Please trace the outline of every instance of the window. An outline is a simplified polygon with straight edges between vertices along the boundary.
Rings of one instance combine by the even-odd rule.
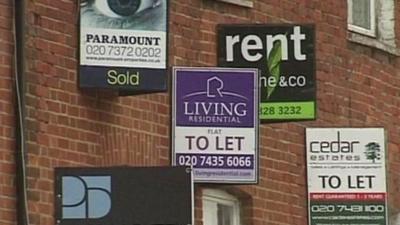
[[[237,5],[246,7],[251,8],[253,7],[253,1],[251,0],[216,0],[218,1],[225,2]]]
[[[347,0],[348,6],[348,28],[349,32],[348,39],[353,42],[372,47],[385,51],[396,56],[400,56],[400,51],[396,48],[395,37],[395,20],[394,13],[395,7],[394,0]]]
[[[203,206],[203,225],[240,225],[240,203],[238,199],[231,195],[225,192],[220,190],[210,189],[204,189],[203,192],[203,196],[202,200]]]
[[[400,225],[400,213],[397,213],[393,215],[391,217],[390,215],[390,220],[389,224],[394,225]]]
[[[375,0],[348,0],[348,29],[363,34],[371,36],[376,36],[375,29]]]

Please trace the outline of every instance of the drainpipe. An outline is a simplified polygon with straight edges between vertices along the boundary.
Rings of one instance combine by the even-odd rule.
[[[25,83],[24,52],[24,45],[25,41],[24,39],[25,33],[24,24],[25,0],[14,0],[14,11],[14,64],[15,88],[16,100],[15,108],[16,116],[16,126],[15,130],[16,144],[16,153],[15,157],[16,167],[16,175],[17,219],[18,225],[29,225],[27,191],[26,161],[26,149],[25,126],[25,93],[24,89]]]

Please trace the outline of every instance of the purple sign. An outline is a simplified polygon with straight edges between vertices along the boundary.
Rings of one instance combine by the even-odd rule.
[[[178,70],[176,74],[176,84],[182,84],[176,91],[176,100],[177,105],[176,112],[176,125],[181,126],[225,127],[254,127],[254,86],[255,88],[254,72],[232,71],[202,71]]]
[[[173,79],[173,91],[172,156],[172,164],[180,166],[191,166],[194,170],[194,181],[212,183],[257,183],[258,177],[258,69],[212,68],[174,68]]]

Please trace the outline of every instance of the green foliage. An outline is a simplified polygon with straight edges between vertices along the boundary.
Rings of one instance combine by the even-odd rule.
[[[272,75],[278,83],[279,82],[280,72],[280,67],[282,59],[281,43],[282,42],[279,41],[275,42],[273,47],[268,57],[267,62],[267,66],[271,77]],[[272,86],[268,86],[268,81],[267,83],[267,99],[269,99],[269,98],[275,89],[275,87],[278,85]]]

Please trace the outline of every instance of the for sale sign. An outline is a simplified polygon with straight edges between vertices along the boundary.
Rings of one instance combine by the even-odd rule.
[[[185,68],[175,67],[173,71],[173,144],[172,164],[177,165],[194,166],[194,182],[227,183],[256,183],[258,179],[258,75],[257,69],[200,68]]]
[[[309,225],[332,225],[336,224],[347,225],[387,225],[387,202],[385,156],[385,137],[383,128],[306,128],[306,135],[307,161],[309,213]]]
[[[225,67],[250,67],[257,68],[261,71],[260,82],[261,89],[260,104],[260,119],[263,121],[279,121],[310,120],[316,118],[316,96],[315,67],[315,41],[314,26],[310,25],[303,25],[281,24],[275,25],[267,24],[229,24],[229,25],[218,25],[218,65]]]

